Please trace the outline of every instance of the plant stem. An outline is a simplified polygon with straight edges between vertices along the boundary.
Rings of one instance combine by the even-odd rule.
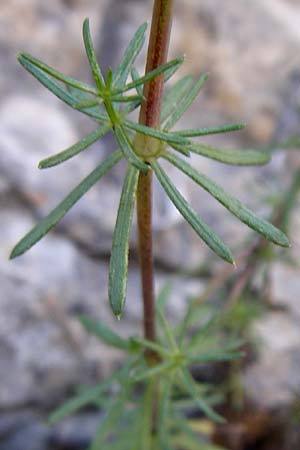
[[[146,173],[140,173],[139,178],[137,192],[137,206],[139,250],[144,310],[144,335],[146,339],[155,341],[156,337],[155,326],[155,308],[154,285],[153,251],[152,232],[152,171],[150,170]],[[158,67],[166,62],[168,50],[172,18],[173,4],[173,0],[154,0],[150,37],[147,56],[146,73]],[[155,128],[159,128],[160,120],[161,103],[163,88],[163,75],[160,75],[149,82],[145,84],[143,92],[145,99],[140,112],[139,123],[145,125]]]

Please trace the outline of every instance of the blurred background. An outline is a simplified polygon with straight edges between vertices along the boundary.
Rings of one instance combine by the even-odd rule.
[[[19,51],[28,52],[61,71],[87,82],[91,81],[81,37],[81,26],[85,17],[89,17],[100,63],[103,68],[115,67],[125,47],[139,24],[150,20],[152,0],[0,0],[0,329],[0,450],[16,450],[81,449],[93,432],[98,416],[89,411],[53,429],[47,428],[43,422],[48,413],[81,384],[92,383],[113,371],[121,363],[121,355],[88,336],[79,325],[75,315],[83,312],[99,317],[125,336],[140,333],[141,306],[135,229],[132,234],[132,246],[126,310],[123,321],[116,323],[107,304],[107,273],[110,248],[123,171],[122,165],[98,184],[67,215],[51,234],[25,255],[13,261],[8,261],[8,255],[15,243],[103,158],[116,145],[110,135],[85,152],[61,166],[42,172],[37,169],[38,160],[69,146],[94,129],[92,121],[67,107],[22,69],[15,59]],[[300,448],[299,426],[300,408],[300,276],[299,267],[300,227],[298,194],[300,157],[296,150],[282,151],[280,144],[273,144],[277,150],[269,166],[256,168],[229,167],[198,156],[194,164],[261,215],[270,218],[289,232],[293,249],[281,251],[267,246],[205,193],[174,169],[171,174],[194,207],[235,252],[239,264],[235,272],[216,259],[178,215],[159,188],[155,186],[155,253],[157,289],[169,280],[172,286],[168,312],[174,320],[182,314],[187,298],[195,295],[233,311],[230,320],[244,332],[255,350],[238,371],[238,381],[230,383],[231,395],[236,402],[242,397],[246,405],[225,429],[217,430],[214,439],[227,448],[235,450],[280,450]],[[170,56],[186,54],[186,61],[179,74],[210,72],[210,77],[201,94],[178,126],[189,128],[244,121],[248,127],[241,132],[205,137],[205,142],[225,147],[264,148],[275,142],[283,142],[300,133],[300,0],[185,0],[176,2]],[[220,366],[205,377],[220,383]],[[142,57],[137,66],[143,71]],[[224,376],[231,380],[228,370]]]

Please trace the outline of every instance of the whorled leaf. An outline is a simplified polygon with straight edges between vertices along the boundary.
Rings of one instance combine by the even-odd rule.
[[[122,350],[129,351],[131,347],[130,346],[130,341],[124,339],[105,325],[104,323],[99,320],[96,320],[86,315],[78,316],[80,322],[87,331],[91,334],[95,336],[108,345]]]
[[[150,81],[157,76],[166,72],[170,69],[174,68],[178,68],[182,63],[184,61],[184,57],[178,57],[168,62],[149,72],[145,75],[136,80],[134,80],[131,82],[127,84],[122,88],[119,88],[113,91],[114,94],[118,94],[127,91],[131,89],[136,89],[137,86],[143,85],[147,82]]]
[[[31,248],[36,243],[56,225],[79,199],[104,175],[122,158],[122,154],[119,150],[110,155],[99,165],[85,178],[43,219],[28,233],[19,241],[12,251],[10,257],[12,259],[22,254]]]
[[[116,316],[120,317],[124,307],[126,292],[128,265],[128,258],[130,231],[139,173],[138,169],[129,164],[126,175],[124,180],[117,217],[113,238],[109,269],[109,281],[108,290],[109,300],[113,311]]]
[[[89,19],[85,19],[83,25],[83,38],[85,46],[87,56],[95,83],[101,93],[104,89],[105,83],[101,70],[97,61],[96,54],[93,45],[90,32]]]
[[[20,53],[19,60],[30,62],[34,66],[38,67],[41,71],[66,84],[84,92],[86,92],[98,96],[98,91],[94,88],[88,85],[69,76],[65,75],[61,73],[55,69],[49,66],[40,60],[28,54]]]
[[[193,78],[191,75],[187,75],[175,83],[164,95],[162,101],[162,106],[160,119],[162,124],[171,114],[174,113],[178,106],[181,100],[186,96],[190,89],[193,82]]]
[[[88,135],[75,144],[68,148],[54,155],[40,161],[38,167],[41,169],[49,168],[59,164],[69,159],[78,154],[86,149],[108,132],[111,128],[110,124],[102,127],[97,130],[92,132]]]
[[[237,131],[241,130],[245,128],[245,124],[241,123],[236,123],[238,124],[227,124],[222,126],[216,127],[207,128],[191,129],[176,131],[174,132],[177,134],[183,137],[196,137],[214,134],[217,134],[230,132]]]
[[[80,393],[66,402],[60,407],[50,415],[49,420],[50,424],[54,424],[59,422],[65,418],[75,413],[81,409],[87,406],[95,403],[95,400],[100,398],[115,379],[115,376],[113,376],[94,387],[85,389]]]
[[[151,164],[160,183],[175,206],[200,237],[216,254],[229,263],[234,264],[234,259],[229,249],[220,239],[207,224],[205,224],[179,192],[157,162],[150,163]]]
[[[124,120],[123,123],[124,127],[128,128],[137,132],[160,140],[168,143],[172,144],[184,145],[189,142],[184,138],[179,136],[174,133],[170,132],[166,132],[150,127],[140,124],[138,124],[128,120]]]
[[[170,116],[164,126],[164,130],[168,130],[172,128],[178,121],[184,113],[193,102],[199,93],[204,84],[208,77],[208,74],[203,74],[194,85],[186,94],[179,103],[178,106]]]
[[[127,136],[122,126],[116,124],[113,128],[115,136],[119,145],[124,156],[135,168],[144,172],[148,171],[149,168],[147,164],[142,161],[136,154],[130,140]]]
[[[207,177],[194,169],[191,165],[176,156],[169,153],[166,153],[163,157],[192,179],[207,191],[240,220],[275,244],[285,247],[289,247],[289,241],[285,234],[266,220],[260,218],[241,202],[223,190],[223,188],[218,185]]]
[[[225,419],[214,411],[206,401],[199,396],[197,389],[197,385],[193,378],[187,369],[182,369],[180,372],[180,380],[183,387],[186,392],[192,397],[195,402],[208,418],[212,420],[217,423],[224,423]]]
[[[193,153],[230,165],[239,165],[243,166],[260,165],[264,165],[270,161],[271,156],[270,152],[265,151],[253,150],[224,149],[211,146],[200,143],[190,143],[184,147],[186,149]],[[180,150],[181,146],[171,144],[176,150]]]
[[[133,64],[136,58],[140,52],[144,43],[145,39],[145,34],[147,27],[147,23],[144,23],[139,27],[125,51],[121,61],[117,68],[113,74],[113,79],[112,86],[117,88],[125,85],[128,76],[131,70]]]
[[[78,104],[80,107],[80,103],[86,103],[87,101],[91,101],[91,97],[83,92],[68,85],[66,89],[64,88],[49,75],[21,55],[18,60],[23,67],[32,75],[44,86],[49,90],[57,97],[69,106],[74,109],[79,110],[99,122],[107,121],[107,117],[105,114],[101,113],[98,107],[79,109]]]

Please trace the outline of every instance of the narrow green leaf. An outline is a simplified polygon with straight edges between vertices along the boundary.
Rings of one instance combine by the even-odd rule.
[[[288,150],[299,150],[300,146],[300,135],[295,135],[288,137],[286,140],[282,141],[276,141],[271,143],[267,148],[270,151],[275,152],[273,151]]]
[[[105,87],[105,82],[100,68],[98,64],[97,60],[90,33],[89,20],[90,19],[85,19],[84,23],[83,24],[83,38],[85,46],[87,56],[91,69],[93,77],[97,87],[99,88],[100,92],[103,91],[104,85]]]
[[[135,362],[135,359],[131,358],[126,360],[122,368],[112,374],[102,382],[94,387],[84,389],[84,390],[66,402],[49,416],[49,420],[51,424],[57,423],[68,416],[75,413],[82,408],[90,404],[94,404],[96,405],[103,400],[107,402],[106,392],[113,382],[117,382],[127,390],[129,385],[126,381],[130,380],[130,373]]]
[[[139,95],[133,95],[129,96],[113,96],[111,99],[112,102],[126,103],[129,102],[137,102],[141,103],[141,102],[143,99],[144,98]]]
[[[169,153],[165,153],[164,158],[174,165],[207,191],[208,192],[233,214],[244,223],[265,237],[272,242],[283,247],[287,247],[290,245],[288,239],[284,233],[265,220],[260,218],[237,199],[225,192],[221,187],[201,173],[197,171],[187,163],[175,155]]]
[[[75,144],[65,150],[43,160],[39,162],[38,168],[43,169],[52,167],[61,163],[69,159],[78,154],[89,147],[101,137],[107,133],[111,129],[111,125],[106,125],[91,133],[85,137]]]
[[[44,72],[58,80],[77,89],[98,96],[98,91],[94,88],[88,85],[69,76],[63,74],[53,68],[52,68],[38,59],[28,54],[22,53],[19,58],[20,59],[25,60],[29,62],[40,69]]]
[[[169,444],[170,436],[170,432],[168,428],[168,422],[170,415],[170,411],[172,391],[172,387],[173,378],[171,373],[171,380],[169,375],[167,379],[160,379],[160,388],[159,397],[160,403],[159,407],[158,430],[158,436],[160,448],[170,448],[170,442]]]
[[[104,323],[94,319],[86,315],[79,315],[79,320],[85,329],[91,334],[97,337],[102,341],[111,346],[122,350],[129,351],[130,347],[129,341],[125,340],[105,325]]]
[[[172,132],[166,132],[150,127],[129,121],[130,120],[124,120],[123,125],[127,128],[134,130],[141,134],[150,136],[165,142],[172,144],[186,145],[189,141],[186,140],[186,139],[179,136]]]
[[[157,353],[163,355],[161,356],[168,357],[169,355],[169,350],[168,350],[160,345],[156,342],[153,342],[142,338],[134,337],[130,339],[133,344],[137,344],[142,347],[152,350]]]
[[[172,148],[172,150],[174,150],[179,153],[187,157],[190,157],[190,152],[187,150],[186,150],[185,146],[177,146],[176,144],[176,149],[174,145]]]
[[[181,348],[183,344],[184,340],[188,333],[187,332],[189,326],[193,316],[195,315],[195,309],[193,301],[190,301],[185,314],[182,320],[179,324],[177,331],[177,337],[179,348]]]
[[[145,370],[140,370],[139,373],[138,373],[134,375],[134,379],[136,382],[148,379],[150,379],[155,376],[169,370],[173,365],[174,363],[170,361],[166,361],[149,368],[143,369]]]
[[[236,131],[244,129],[246,125],[242,123],[238,124],[229,124],[218,127],[204,128],[185,130],[180,131],[176,131],[175,133],[183,137],[195,137],[213,134],[225,133],[230,132]]]
[[[115,377],[111,377],[98,385],[94,387],[85,389],[84,391],[69,400],[56,410],[50,415],[49,420],[50,424],[54,424],[59,422],[65,418],[75,413],[82,408],[86,406],[94,403],[106,390],[110,386],[113,381]]]
[[[193,378],[190,374],[185,368],[180,371],[180,376],[182,384],[186,391],[193,399],[198,406],[204,413],[210,419],[217,423],[225,423],[225,419],[214,411],[205,400],[202,399],[198,394],[197,385]]]
[[[173,112],[166,123],[164,127],[165,131],[171,129],[182,116],[195,99],[196,98],[208,77],[208,75],[204,73],[189,91],[182,99],[175,111]]]
[[[164,83],[165,83],[176,73],[183,63],[185,59],[185,56],[182,56],[181,59],[178,64],[174,65],[167,69],[164,73]]]
[[[140,77],[140,76],[136,68],[133,67],[131,71],[131,76],[133,81],[137,81]],[[139,86],[136,86],[136,90],[138,94],[138,95],[143,96],[143,89],[141,85],[137,85]]]
[[[192,227],[195,231],[212,250],[223,259],[229,263],[234,264],[233,257],[229,249],[211,229],[208,225],[204,223],[201,219],[187,202],[176,188],[157,162],[156,161],[151,163],[151,164],[160,183],[175,206]]]
[[[49,76],[45,74],[42,70],[37,67],[21,55],[18,60],[22,66],[36,78],[47,88],[52,92],[59,98],[69,105],[75,108],[77,102],[74,99],[70,94],[57,83]]]
[[[221,351],[213,351],[204,353],[197,355],[187,355],[187,359],[191,364],[196,363],[198,364],[212,362],[219,362],[232,361],[240,358],[244,356],[246,354],[243,352],[228,352],[220,350]]]
[[[246,166],[251,165],[263,165],[269,162],[271,157],[271,153],[266,151],[265,152],[256,150],[223,149],[211,146],[198,143],[191,143],[187,145],[186,144],[185,149],[197,154],[203,156],[213,159],[226,164],[235,165],[242,165]],[[171,144],[174,149],[179,150],[179,146]]]
[[[70,89],[70,87],[66,90],[50,76],[26,59],[21,56],[17,59],[23,67],[30,73],[44,86],[65,103],[76,110],[80,109],[78,107],[79,102],[86,102],[90,100],[90,97],[83,95],[82,91],[75,90],[75,88]],[[93,107],[93,108],[86,109],[80,110],[80,111],[98,121],[107,121],[107,116],[101,113],[98,106],[97,108]]]
[[[194,78],[190,75],[188,75],[178,81],[164,94],[162,103],[161,116],[161,123],[163,123],[170,115],[174,113],[177,108],[180,101],[186,96],[190,89]]]
[[[111,88],[113,79],[113,72],[111,68],[109,68],[107,69],[106,78],[106,86],[109,90]]]
[[[102,99],[98,99],[100,100],[87,100],[87,101],[76,104],[76,109],[79,110],[83,109],[92,108],[98,106],[102,103]]]
[[[78,186],[77,186],[42,220],[28,233],[20,240],[13,250],[10,256],[11,259],[22,254],[32,247],[37,242],[55,226],[81,197],[104,175],[122,158],[122,154],[119,150],[110,155],[99,165],[85,178],[81,182]]]
[[[170,347],[174,352],[178,352],[179,351],[174,334],[168,322],[162,309],[157,309],[157,315],[158,321],[159,321],[164,333],[166,342],[167,342]]]
[[[155,303],[156,310],[160,310],[163,314],[165,312],[167,301],[168,301],[171,294],[172,288],[172,283],[170,282],[166,282],[162,287],[159,292]]]
[[[130,450],[147,450],[153,450],[152,444],[153,436],[152,430],[153,418],[153,405],[155,393],[155,388],[153,383],[149,383],[146,387],[145,391],[141,400],[141,405],[139,409],[139,414],[137,417],[137,430],[135,434],[137,439],[136,447],[131,447]]]
[[[106,410],[106,413],[100,424],[97,429],[95,437],[92,443],[89,448],[91,450],[96,450],[105,449],[106,445],[106,441],[108,434],[115,430],[118,422],[124,411],[124,405],[129,395],[129,388],[124,387],[121,392],[118,396],[116,400],[110,403]]]
[[[147,27],[147,23],[143,23],[138,29],[134,35],[132,39],[124,53],[123,57],[119,65],[114,73],[113,80],[113,87],[121,87],[125,84],[130,71],[133,64],[136,58],[140,52],[144,43],[145,39],[145,34]]]
[[[183,63],[184,57],[179,57],[168,62],[149,72],[145,75],[141,77],[137,80],[135,80],[127,84],[122,88],[116,89],[113,93],[114,95],[117,94],[133,89],[139,86],[144,84],[159,75],[166,72],[168,69],[172,68],[177,67]]]
[[[148,165],[141,160],[136,154],[129,139],[126,134],[122,127],[119,125],[115,125],[114,128],[114,133],[120,147],[126,159],[136,168],[144,172],[148,171],[149,169]]]
[[[126,292],[128,265],[128,258],[130,231],[134,205],[139,172],[135,167],[129,164],[127,172],[124,180],[117,217],[113,238],[113,239],[109,270],[109,280],[108,291],[109,299],[113,312],[117,317],[121,316],[124,307]]]

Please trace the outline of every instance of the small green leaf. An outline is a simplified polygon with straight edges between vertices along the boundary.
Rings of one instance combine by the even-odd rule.
[[[239,124],[229,124],[218,127],[206,128],[192,129],[188,130],[176,131],[175,133],[183,137],[195,137],[213,134],[225,133],[230,132],[236,131],[244,129],[246,125],[241,123]]]
[[[204,223],[201,219],[187,202],[176,188],[157,162],[155,161],[151,163],[151,164],[160,183],[175,206],[195,231],[212,250],[223,259],[229,263],[234,264],[233,257],[229,249],[211,229],[208,225]]]
[[[300,135],[293,135],[295,136],[290,136],[290,137],[283,141],[277,141],[273,142],[269,145],[267,149],[272,152],[276,151],[285,150],[299,150],[300,146]]]
[[[210,352],[208,352],[197,355],[187,355],[187,357],[188,361],[192,364],[196,363],[199,364],[213,362],[219,362],[232,361],[240,358],[244,356],[246,354],[243,352],[226,352],[226,350],[214,351],[213,350]]]
[[[198,394],[197,385],[193,378],[190,374],[185,368],[180,371],[180,378],[183,386],[186,391],[193,399],[200,409],[204,412],[207,417],[217,423],[225,423],[225,419],[214,411],[205,400],[202,399]]]
[[[137,81],[140,77],[140,76],[137,70],[133,67],[131,71],[131,76],[133,81]],[[136,88],[137,93],[141,96],[143,96],[143,89],[141,85],[137,85]]]
[[[40,69],[44,72],[58,80],[62,82],[75,88],[94,95],[98,95],[98,91],[94,88],[88,85],[69,76],[64,75],[58,71],[52,68],[38,59],[28,54],[22,53],[19,58],[20,61],[20,58],[29,62]]]
[[[49,420],[52,425],[60,421],[66,417],[77,412],[77,411],[86,406],[92,404],[98,404],[100,399],[106,400],[104,395],[111,384],[117,381],[122,385],[126,384],[126,380],[129,380],[129,375],[133,365],[134,361],[133,359],[128,359],[125,363],[123,367],[119,370],[110,375],[108,379],[106,379],[102,382],[94,387],[88,388],[85,389],[75,396],[66,402],[60,407],[50,415]]]
[[[74,99],[70,93],[64,89],[49,76],[40,69],[35,65],[30,62],[25,58],[21,54],[18,58],[18,60],[22,66],[36,78],[48,89],[52,92],[59,98],[69,105],[75,108],[77,102]]]
[[[170,411],[172,392],[172,374],[171,376],[171,380],[169,375],[166,379],[160,379],[160,388],[159,397],[160,403],[159,408],[158,431],[158,435],[159,441],[161,448],[170,448],[169,440],[170,438],[170,432],[168,428],[168,421],[170,417]]]
[[[124,53],[124,55],[119,65],[114,73],[113,80],[113,87],[121,87],[125,84],[130,71],[133,64],[136,58],[140,52],[144,43],[145,39],[145,34],[147,27],[147,23],[143,23],[138,29],[134,35],[132,39]]]
[[[179,57],[168,62],[149,72],[145,75],[141,77],[137,80],[132,81],[122,88],[117,89],[112,93],[115,95],[137,87],[144,84],[159,75],[166,72],[168,69],[172,68],[177,67],[183,63],[184,57]]]
[[[182,99],[175,111],[173,112],[166,123],[164,127],[165,130],[168,130],[172,128],[182,116],[195,99],[196,98],[208,77],[208,75],[204,73],[189,91]]]
[[[169,370],[173,367],[174,363],[171,361],[166,361],[149,368],[143,369],[145,370],[141,370],[136,374],[134,376],[135,383],[143,380],[150,379],[160,374]]]
[[[111,97],[111,101],[114,102],[124,103],[131,102],[137,102],[141,103],[141,102],[143,99],[144,98],[139,95],[123,96],[117,96],[119,95]]]
[[[185,149],[197,154],[203,156],[213,159],[226,164],[247,166],[250,165],[263,165],[269,162],[271,157],[271,153],[266,151],[265,152],[256,150],[223,149],[211,146],[198,143],[191,143],[187,145],[186,144]],[[173,148],[179,151],[179,146],[171,144]]]
[[[76,104],[76,109],[80,111],[82,109],[92,108],[97,106],[97,107],[102,103],[102,99],[98,99],[100,100],[89,100],[79,103]]]
[[[102,341],[111,346],[122,350],[129,351],[130,349],[130,343],[126,340],[121,337],[105,325],[105,324],[86,315],[79,315],[79,320],[85,329],[91,334],[97,337]]]
[[[290,245],[288,239],[284,233],[265,220],[260,218],[238,200],[224,191],[221,187],[201,173],[197,171],[187,163],[175,155],[167,153],[163,157],[187,175],[207,191],[234,215],[244,223],[265,237],[272,242],[283,247],[287,247]]]
[[[37,242],[55,226],[81,197],[104,175],[122,158],[122,154],[119,150],[110,155],[99,165],[85,178],[81,182],[78,186],[77,186],[42,220],[28,233],[24,236],[14,248],[10,256],[11,259],[16,257],[22,254],[32,247]]]
[[[54,424],[75,413],[82,408],[88,405],[94,404],[97,399],[101,396],[112,383],[115,377],[113,376],[94,387],[85,389],[84,391],[69,400],[56,410],[50,415],[49,420],[50,424]]]
[[[153,422],[153,405],[155,393],[155,388],[153,383],[149,383],[146,387],[141,400],[141,404],[139,408],[139,413],[137,417],[137,427],[135,435],[136,439],[136,444],[130,447],[130,450],[153,450],[152,442],[153,440],[152,426]]]
[[[182,144],[184,145],[189,142],[186,139],[179,136],[172,132],[166,132],[150,127],[132,122],[128,120],[124,120],[123,125],[128,128],[138,132],[139,133],[153,137],[162,141],[164,141],[171,144]]]
[[[148,165],[141,160],[136,154],[129,139],[126,134],[126,133],[120,125],[115,125],[114,128],[114,133],[120,147],[123,153],[125,158],[136,168],[141,171],[145,172],[149,170],[149,169]]]
[[[183,63],[185,59],[185,56],[182,56],[178,64],[174,65],[167,69],[164,73],[164,83],[165,83],[176,73]]]
[[[142,338],[136,337],[131,338],[132,345],[139,345],[140,347],[144,347],[150,350],[152,350],[156,353],[160,354],[165,357],[168,357],[169,355],[169,350],[166,349],[156,342],[150,341]]]
[[[160,290],[157,297],[155,304],[156,310],[160,310],[163,314],[165,312],[167,301],[168,301],[172,291],[172,283],[170,282],[166,282]]]
[[[85,46],[87,56],[91,69],[93,77],[97,87],[99,88],[100,92],[102,92],[104,88],[105,84],[105,82],[100,68],[98,64],[97,60],[90,33],[89,20],[90,19],[85,19],[84,23],[83,24],[83,38]]]
[[[97,428],[95,437],[92,443],[89,448],[89,450],[96,450],[105,449],[106,446],[105,443],[107,436],[112,430],[115,431],[118,422],[124,411],[125,403],[128,399],[130,391],[129,391],[128,387],[123,387],[116,400],[112,401],[106,409],[106,414]]]
[[[88,135],[75,144],[65,150],[43,160],[39,163],[38,167],[41,169],[52,167],[61,163],[69,159],[78,154],[89,147],[101,137],[104,135],[111,129],[111,124],[104,126],[93,132]]]
[[[121,316],[124,307],[126,292],[128,265],[128,255],[130,232],[137,185],[139,172],[135,167],[129,164],[127,172],[124,180],[117,217],[113,238],[113,239],[109,270],[109,282],[108,291],[109,299],[113,312],[117,317]]]
[[[23,67],[30,73],[44,86],[65,103],[74,109],[78,110],[78,106],[79,102],[84,102],[90,101],[91,97],[84,95],[83,92],[76,90],[68,86],[67,90],[65,89],[51,77],[28,60],[21,56],[17,59]],[[98,121],[107,121],[107,116],[103,114],[99,111],[99,107],[95,108],[84,109],[80,111]]]
[[[162,309],[158,308],[156,311],[158,320],[159,321],[164,333],[165,339],[170,348],[171,349],[175,352],[179,351],[173,331],[168,322]]]
[[[186,96],[190,89],[191,85],[193,81],[193,77],[191,75],[187,75],[174,84],[168,91],[164,94],[162,102],[161,117],[160,119],[162,124],[171,114],[175,112],[181,100]]]

